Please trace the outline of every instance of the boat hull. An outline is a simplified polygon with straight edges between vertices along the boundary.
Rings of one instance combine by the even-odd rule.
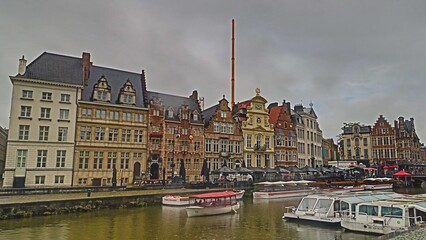
[[[315,193],[315,190],[313,189],[304,189],[302,190],[291,190],[287,191],[267,192],[253,192],[253,198],[260,199],[268,199],[285,198],[298,197],[302,197],[311,194]]]
[[[224,206],[210,207],[194,206],[190,206],[186,208],[186,210],[188,217],[195,217],[204,216],[217,215],[229,213],[236,213],[236,212],[240,207],[240,205],[237,201],[237,204]]]
[[[189,197],[173,196],[165,196],[163,197],[162,198],[162,203],[163,205],[176,206],[185,206],[189,205]]]
[[[324,218],[316,216],[304,215],[297,215],[293,213],[284,213],[283,218],[282,216],[283,219],[292,220],[302,220],[312,222],[317,222],[335,225],[339,225],[341,221],[341,218],[334,218],[336,217],[330,218],[324,217]]]

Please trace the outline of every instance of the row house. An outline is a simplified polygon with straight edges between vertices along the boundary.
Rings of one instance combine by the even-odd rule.
[[[356,161],[357,163],[361,163],[369,165],[369,160],[371,157],[370,150],[371,152],[371,126],[363,125],[359,123],[348,123],[342,128],[343,132],[341,136],[341,152],[342,160],[349,161]]]
[[[75,135],[77,104],[80,99],[83,86],[82,80],[83,72],[81,59],[63,56],[45,52],[27,66],[24,57],[19,60],[18,75],[10,77],[13,86],[12,94],[8,140],[3,186],[20,188],[24,187],[53,186],[71,186],[73,175],[73,159],[75,148]]]
[[[333,139],[331,138],[329,139],[323,139],[323,165],[328,166],[330,161],[339,161],[340,159],[340,155],[338,151],[338,147],[337,144],[335,144]]]
[[[2,127],[0,127],[0,186],[2,186],[4,175],[4,171],[6,159],[7,140],[8,134],[8,129],[6,129]]]
[[[297,156],[297,141],[296,130],[292,121],[291,115],[291,111],[290,102],[286,102],[285,99],[280,107],[278,104],[272,104],[268,107],[269,109],[269,121],[274,127],[274,136],[275,134],[274,143],[274,153],[275,151],[274,162],[275,166],[285,167],[298,165]]]
[[[380,114],[373,127],[362,125],[358,123],[351,123],[347,124],[342,128],[343,132],[341,135],[340,146],[340,152],[343,160],[354,161],[358,163],[363,163],[367,165],[371,163],[380,165],[395,164],[400,160],[413,162],[422,161],[422,154],[420,141],[416,133],[414,125],[414,119],[406,120],[402,117],[395,121],[393,126]]]
[[[309,108],[305,107],[302,105],[295,105],[292,114],[292,120],[295,127],[297,139],[298,163],[298,167],[303,167],[307,165],[313,167],[315,167],[323,165],[322,146],[322,142],[323,136],[322,131],[317,120],[318,118],[313,108],[313,104],[311,103]]]
[[[248,101],[237,103],[234,108],[234,114],[241,125],[241,128],[244,140],[243,150],[244,152],[244,162],[247,167],[264,167],[273,168],[275,164],[274,161],[274,127],[269,121],[269,111],[265,106],[267,100],[260,95],[260,89],[257,88],[255,97]]]
[[[146,100],[146,85],[144,72],[136,73],[96,66],[90,63],[90,53],[82,53],[84,91],[81,99],[78,103],[78,108],[76,122],[76,130],[74,165],[74,171],[73,186],[80,186],[88,185],[97,186],[120,186],[129,184],[135,180],[140,179],[146,170],[147,148],[147,130],[148,112]]]
[[[228,102],[223,95],[223,97],[219,102],[219,103],[203,111],[204,123],[205,131],[204,129],[205,145],[205,158],[207,162],[207,166],[210,170],[214,170],[224,166],[231,168],[237,168],[243,166],[243,137],[241,129],[238,124],[234,119]]]
[[[414,122],[414,118],[410,118],[410,120],[405,120],[404,117],[399,117],[397,121],[394,121],[395,134],[396,140],[396,146],[397,158],[401,160],[407,160],[412,162],[416,162],[421,160],[420,154],[420,150],[421,144],[416,132]]]
[[[204,157],[204,127],[201,113],[201,109],[198,100],[198,94],[195,90],[190,97],[184,97],[161,93],[148,91],[149,124],[148,129],[149,138],[148,141],[148,155],[147,170],[149,174],[148,179],[171,179],[175,176],[181,175],[187,181],[196,181],[200,179],[201,168]],[[185,173],[181,173],[184,167]]]
[[[372,159],[373,163],[382,165],[385,164],[395,164],[397,159],[396,150],[395,131],[391,124],[381,115],[376,121],[372,128],[371,135]]]

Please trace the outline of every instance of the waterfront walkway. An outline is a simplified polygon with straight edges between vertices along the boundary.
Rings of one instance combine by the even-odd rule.
[[[3,206],[12,204],[29,203],[45,202],[56,201],[64,201],[71,200],[88,199],[88,192],[81,192],[79,193],[72,193],[50,194],[42,194],[20,195],[4,196],[0,196],[0,208]],[[123,197],[158,195],[184,194],[199,193],[199,192],[216,191],[225,190],[223,189],[189,189],[182,188],[178,189],[169,189],[147,190],[116,191],[106,192],[90,192],[90,198],[106,198]]]

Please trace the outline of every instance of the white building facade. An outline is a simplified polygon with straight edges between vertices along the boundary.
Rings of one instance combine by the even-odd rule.
[[[71,72],[56,71],[58,64],[67,64],[52,59],[53,54],[44,53],[27,66],[24,58],[20,59],[18,75],[10,77],[13,87],[11,106],[7,151],[3,186],[20,188],[27,187],[56,187],[71,186],[72,181],[77,102],[82,93],[81,74],[79,79],[79,74],[82,70]]]
[[[292,114],[292,120],[296,127],[297,142],[298,158],[298,167],[303,167],[307,165],[311,167],[315,167],[323,165],[322,144],[323,135],[317,120],[318,118],[314,110],[312,104],[310,104],[310,108],[303,107],[303,105],[295,105]]]

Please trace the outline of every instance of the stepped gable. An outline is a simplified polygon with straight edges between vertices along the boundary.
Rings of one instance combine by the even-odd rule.
[[[269,117],[269,123],[274,124],[272,125],[276,126],[280,112],[281,112],[281,108],[284,106],[274,106],[270,108]]]
[[[168,94],[150,91],[147,91],[148,101],[155,99],[153,98],[158,98],[163,104],[164,110],[166,111],[170,108],[174,109],[173,110],[173,116],[172,118],[167,115],[169,114],[165,114],[165,119],[168,120],[174,120],[179,121],[180,119],[178,113],[179,115],[179,109],[186,104],[191,111],[191,114],[195,109],[201,117],[201,110],[199,105],[198,100],[195,99],[190,97],[185,97]],[[192,116],[191,115],[190,121],[194,123],[203,123],[202,117],[198,118],[197,122],[193,120]]]
[[[23,77],[25,78],[42,80],[68,84],[82,85],[83,83],[82,77],[83,75],[82,61],[81,58],[67,56],[45,52],[38,57],[30,63],[27,67],[24,75],[16,75],[16,77]]]

